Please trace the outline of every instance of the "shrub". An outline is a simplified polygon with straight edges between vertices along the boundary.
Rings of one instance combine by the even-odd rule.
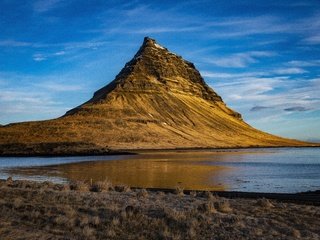
[[[184,189],[182,187],[178,186],[175,188],[175,189],[174,193],[179,196],[183,196],[184,194]]]
[[[111,222],[112,225],[115,226],[119,225],[120,223],[120,221],[118,217],[114,217]]]
[[[93,184],[90,189],[91,191],[95,192],[99,192],[108,191],[112,189],[112,183],[110,181],[106,180],[102,181],[98,181]]]
[[[129,186],[125,185],[118,185],[114,187],[115,191],[122,192],[130,192],[131,190]]]
[[[71,218],[76,216],[77,213],[76,212],[70,205],[66,205],[63,209],[63,211],[67,217]]]
[[[70,190],[81,191],[83,191],[84,192],[89,190],[89,185],[83,181],[75,181],[77,182],[72,182],[70,185]]]
[[[142,211],[138,208],[130,205],[128,205],[125,209],[126,216],[129,216],[130,217],[137,214],[141,212]]]
[[[215,206],[217,210],[223,213],[228,213],[232,212],[232,210],[228,201],[224,200],[225,201],[217,202],[216,202]]]
[[[8,186],[12,186],[13,182],[13,178],[10,176],[9,176],[6,181],[6,183]]]
[[[296,229],[293,229],[292,231],[292,235],[295,239],[296,237],[296,239],[301,237],[300,231]]]
[[[16,208],[16,209],[21,207],[23,203],[22,199],[20,198],[15,198],[13,202],[13,207]]]
[[[99,216],[95,216],[91,219],[91,223],[95,226],[99,226],[101,224],[101,220]]]
[[[85,226],[82,231],[82,233],[86,238],[87,239],[95,239],[94,233],[95,233],[94,229],[87,226]]]
[[[58,216],[54,219],[54,223],[61,226],[67,226],[69,222],[69,220],[66,216],[60,215]]]
[[[197,196],[197,192],[195,191],[191,191],[190,194],[191,197],[196,197]]]
[[[147,197],[148,195],[148,191],[146,189],[142,189],[138,191],[137,196],[140,197]]]
[[[201,204],[200,204],[197,209],[198,209],[198,211],[205,213],[212,213],[216,212],[216,210],[213,203],[209,202]]]
[[[209,201],[213,201],[217,200],[217,197],[213,195],[210,191],[206,191],[204,194],[204,195]]]
[[[274,207],[273,205],[268,199],[262,198],[263,199],[259,199],[256,201],[256,205],[261,207],[268,208]]]
[[[107,236],[111,238],[117,237],[116,236],[116,232],[112,229],[108,229],[106,233]]]

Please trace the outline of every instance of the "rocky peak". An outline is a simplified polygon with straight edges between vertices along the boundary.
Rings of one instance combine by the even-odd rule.
[[[162,46],[155,41],[157,40],[147,37],[145,37],[143,42],[140,48],[136,54],[135,53],[134,59],[137,58],[142,57],[149,54],[155,54],[153,55],[162,54],[173,54],[169,52],[168,49]]]
[[[146,46],[150,47],[154,47],[162,49],[166,49],[165,48],[159,45],[156,41],[157,40],[147,37],[145,37],[142,45],[141,48],[148,47]]]
[[[112,82],[106,86],[95,92],[94,97],[89,101],[92,102],[103,101],[111,91],[124,92],[145,92],[160,93],[163,91],[196,96],[201,97],[212,102],[221,101],[221,97],[216,94],[204,81],[198,70],[195,68],[194,64],[171,52],[166,48],[158,44],[154,39],[145,36],[143,43],[133,58],[133,59],[126,63],[124,67]]]

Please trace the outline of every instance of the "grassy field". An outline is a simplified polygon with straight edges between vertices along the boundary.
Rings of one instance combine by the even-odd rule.
[[[263,199],[227,199],[215,196],[208,192],[192,192],[186,196],[181,189],[176,189],[176,193],[166,193],[159,191],[148,191],[144,189],[137,189],[133,190],[126,186],[113,186],[109,181],[99,182],[91,185],[81,182],[64,185],[46,182],[41,183],[26,181],[15,181],[9,179],[0,181],[0,239],[158,239],[314,239],[320,239],[320,207],[316,206],[285,203]]]

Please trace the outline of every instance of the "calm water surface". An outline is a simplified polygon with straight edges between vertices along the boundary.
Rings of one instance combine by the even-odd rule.
[[[15,179],[48,180],[56,182],[66,182],[74,180],[103,180],[107,178],[115,184],[126,184],[132,186],[147,187],[173,188],[180,186],[186,189],[220,190],[233,191],[276,192],[299,192],[320,189],[320,148],[281,148],[277,149],[257,149],[197,151],[157,152],[149,152],[137,155],[69,157],[56,157],[46,158],[42,157],[16,158],[10,158],[4,157],[0,158],[0,178],[11,176]]]

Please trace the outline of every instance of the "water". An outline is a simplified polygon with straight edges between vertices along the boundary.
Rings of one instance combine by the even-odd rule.
[[[115,184],[126,184],[131,186],[142,187],[174,188],[178,186],[188,189],[265,192],[284,192],[291,193],[316,190],[320,190],[320,148],[278,148],[274,149],[245,149],[217,150],[162,152],[147,152],[137,155],[96,156],[76,157],[56,157],[46,158],[42,157],[16,158],[10,158],[4,157],[0,158],[0,178],[11,176],[15,179],[27,179],[44,181],[65,182],[76,180],[96,181],[103,180],[107,178]]]

